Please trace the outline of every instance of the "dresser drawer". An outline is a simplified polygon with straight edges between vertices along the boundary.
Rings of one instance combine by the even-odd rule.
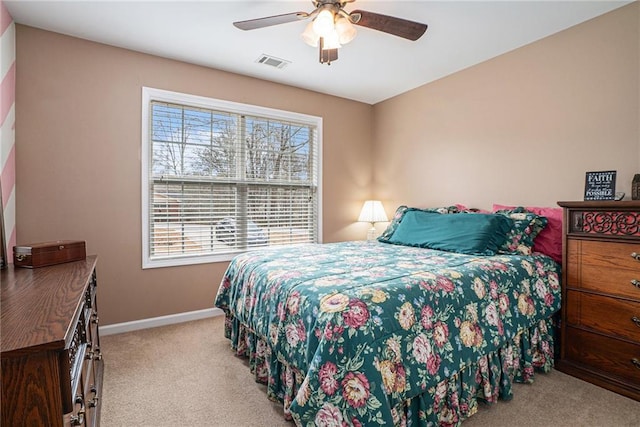
[[[567,288],[585,289],[597,292],[633,299],[640,301],[640,262],[632,257],[632,253],[640,254],[640,244],[567,239]]]
[[[580,253],[582,263],[607,268],[623,268],[640,271],[640,260],[631,255],[635,253],[640,258],[640,243],[627,243],[607,241],[582,240],[576,239],[568,239],[568,254],[570,258]]]
[[[574,364],[584,366],[603,375],[614,377],[622,381],[640,386],[640,344],[635,344],[607,337],[568,326],[566,327],[567,335],[565,339],[564,359]],[[639,366],[634,365],[634,359]]]
[[[569,290],[566,295],[565,305],[567,310],[566,319],[570,325],[589,328],[606,334],[631,340],[640,344],[640,302],[635,302]]]

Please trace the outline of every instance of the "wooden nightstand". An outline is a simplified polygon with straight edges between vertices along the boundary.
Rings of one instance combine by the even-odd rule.
[[[557,202],[564,210],[563,262],[561,340],[560,358],[556,362],[556,369],[636,400],[640,400],[640,201],[602,202]]]

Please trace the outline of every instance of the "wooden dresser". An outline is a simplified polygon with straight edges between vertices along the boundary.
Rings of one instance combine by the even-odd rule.
[[[640,201],[602,202],[557,202],[564,208],[563,269],[563,281],[560,359],[556,361],[556,369],[636,400],[640,400]]]
[[[1,426],[99,426],[103,369],[104,364],[99,345],[97,300],[96,295],[96,256],[90,256],[83,260],[34,269],[16,268],[10,267],[1,272],[1,367],[2,371]]]

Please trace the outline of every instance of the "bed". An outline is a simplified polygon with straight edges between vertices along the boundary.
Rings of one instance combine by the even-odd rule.
[[[285,417],[300,426],[439,425],[457,425],[477,411],[479,402],[495,402],[498,398],[511,399],[513,382],[531,382],[535,371],[548,371],[553,365],[553,316],[560,308],[560,266],[552,257],[532,251],[534,238],[546,226],[546,218],[521,210],[473,215],[450,208],[447,212],[401,207],[379,241],[305,245],[248,252],[234,258],[225,273],[214,304],[225,312],[225,334],[236,354],[246,357],[257,381],[266,384],[268,398],[283,403]],[[480,217],[500,217],[501,230],[489,229],[490,249],[475,243],[460,248],[461,222],[470,221],[475,231]],[[413,216],[422,224],[435,222],[434,230],[416,229]]]

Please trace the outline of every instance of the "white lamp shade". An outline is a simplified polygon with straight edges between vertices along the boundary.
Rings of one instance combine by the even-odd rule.
[[[340,44],[346,44],[353,40],[356,35],[357,31],[348,19],[342,16],[338,16],[336,19],[335,26],[336,31],[338,34]]]
[[[341,48],[341,44],[339,42],[339,37],[336,31],[335,30],[331,32],[325,37],[323,37],[323,40],[322,49],[325,50]]]
[[[358,221],[374,223],[377,222],[387,222],[388,219],[381,201],[375,200],[367,200],[364,204],[361,211]]]
[[[317,47],[318,45],[319,37],[315,32],[313,29],[313,21],[312,21],[310,22],[309,22],[301,36],[305,43],[313,47]]]
[[[327,37],[330,32],[334,31],[334,14],[328,9],[322,9],[319,13],[313,22],[313,29],[319,37]]]

